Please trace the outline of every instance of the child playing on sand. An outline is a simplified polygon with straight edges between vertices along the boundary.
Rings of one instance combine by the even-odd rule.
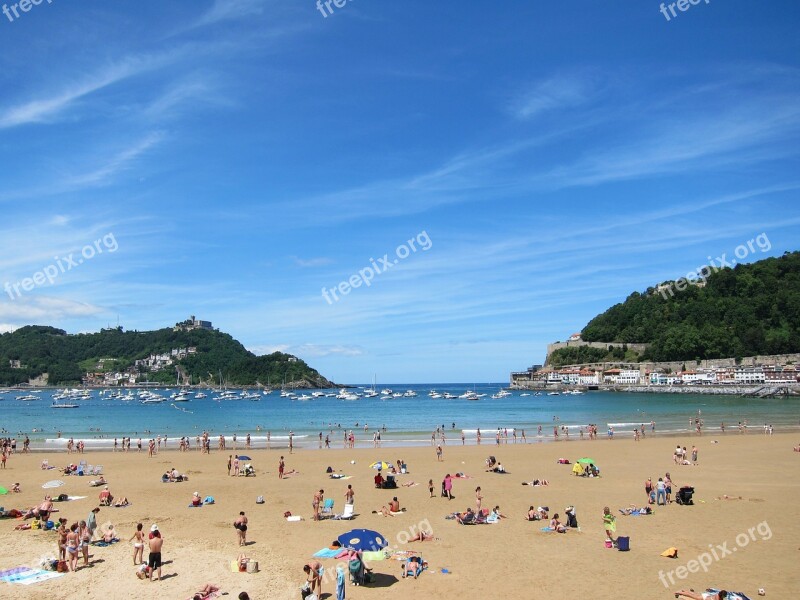
[[[430,479],[428,484],[430,496],[430,498],[433,498],[434,496],[434,486],[433,481],[434,480]]]
[[[614,543],[613,533],[616,531],[616,523],[615,525],[616,518],[612,515],[610,510],[608,506],[604,507],[603,519],[605,532],[608,540]]]

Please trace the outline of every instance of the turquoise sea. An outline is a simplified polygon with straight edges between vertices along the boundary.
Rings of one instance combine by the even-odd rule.
[[[0,427],[7,435],[21,438],[29,434],[33,448],[61,449],[69,437],[84,441],[88,449],[112,446],[115,437],[131,436],[134,447],[138,438],[195,436],[207,429],[213,436],[236,434],[241,441],[249,432],[254,447],[266,447],[268,430],[273,447],[287,444],[289,430],[294,432],[294,445],[317,448],[319,432],[331,436],[332,447],[341,447],[344,431],[353,429],[359,446],[371,445],[374,429],[387,427],[381,436],[383,445],[406,445],[429,444],[432,430],[444,426],[448,442],[459,440],[464,430],[468,443],[474,443],[478,428],[490,444],[497,428],[524,430],[529,440],[537,438],[538,426],[542,425],[542,440],[552,440],[553,425],[570,426],[570,438],[579,438],[579,427],[596,423],[602,436],[611,424],[617,436],[631,435],[634,427],[644,422],[650,435],[650,421],[655,421],[657,434],[677,434],[693,430],[693,419],[700,415],[708,432],[718,432],[722,422],[733,430],[741,420],[760,431],[765,422],[774,426],[776,431],[800,429],[800,398],[759,399],[730,396],[588,392],[582,395],[526,395],[516,390],[509,398],[491,399],[503,384],[416,384],[385,385],[395,392],[416,391],[419,396],[386,399],[365,398],[349,401],[328,397],[299,401],[280,397],[278,390],[257,400],[213,400],[216,394],[203,390],[209,397],[196,399],[180,403],[143,404],[138,400],[107,399],[94,389],[90,398],[71,401],[80,405],[78,409],[51,409],[53,390],[38,392],[39,400],[19,401],[15,397],[29,393],[15,390],[0,395]],[[458,395],[472,389],[486,396],[476,401],[460,399],[431,399],[427,393],[433,389]],[[156,393],[168,398],[177,389],[161,388]]]

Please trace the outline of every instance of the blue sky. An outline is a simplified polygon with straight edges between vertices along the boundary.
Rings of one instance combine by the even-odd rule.
[[[187,0],[160,2],[52,0],[0,22],[0,284],[15,284],[108,235],[104,251],[28,290],[1,294],[1,330],[33,323],[89,332],[119,321],[127,329],[158,329],[194,314],[238,338],[254,352],[293,352],[338,382],[395,382],[498,381],[544,358],[545,345],[581,329],[589,319],[634,291],[679,276],[765,232],[770,244],[748,252],[744,262],[797,250],[800,237],[800,69],[800,7],[793,1],[703,1],[667,21],[655,1],[487,2],[351,0],[324,18],[313,0]],[[330,304],[322,294],[420,235],[431,242]]]

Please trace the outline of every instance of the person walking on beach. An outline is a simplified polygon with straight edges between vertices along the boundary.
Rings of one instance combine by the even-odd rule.
[[[446,474],[445,478],[443,482],[444,489],[445,495],[449,500],[453,500],[452,493],[452,479],[450,474]]]
[[[289,434],[289,453],[292,454],[293,452],[293,432],[290,431]]]
[[[651,505],[652,501],[651,495],[653,491],[653,487],[652,480],[649,476],[645,483],[645,488],[647,499],[647,503]]]
[[[434,496],[434,487],[433,480],[429,478],[429,482],[428,487],[429,485],[430,498],[433,498]]]
[[[692,447],[691,455],[692,463],[696,465],[698,461],[698,450],[696,446]]]
[[[437,461],[440,462],[442,461],[442,446],[440,445],[438,445],[436,449],[436,451]]]
[[[481,510],[481,506],[483,497],[481,492],[481,488],[482,487],[478,486],[475,491],[476,497],[476,514],[479,514]]]
[[[231,475],[232,463],[232,455],[229,455],[229,458],[227,462],[227,471],[229,477]]]
[[[353,505],[354,503],[354,492],[352,488],[352,485],[348,485],[347,489],[344,496],[345,496],[345,504],[348,505]]]
[[[138,522],[137,528],[133,535],[129,541],[134,541],[133,562],[135,566],[143,564],[143,555],[144,543],[143,524]]]
[[[278,467],[278,475],[279,479],[283,479],[285,467],[284,456],[281,456],[280,459]]]
[[[240,467],[239,466],[239,459],[238,455],[235,455],[233,461],[233,476],[238,476]]]
[[[158,575],[158,580],[161,581],[162,569],[162,549],[164,540],[162,537],[157,525],[152,524],[149,542],[149,547],[148,566],[150,570],[150,582],[154,581],[153,577],[157,569]]]
[[[244,511],[240,511],[239,515],[234,522],[234,527],[237,531],[237,537],[239,546],[246,546],[246,536],[248,519],[247,518]]]

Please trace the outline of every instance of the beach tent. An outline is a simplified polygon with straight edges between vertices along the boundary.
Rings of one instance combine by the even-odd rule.
[[[371,468],[379,470],[388,470],[391,466],[388,462],[384,461],[376,461],[369,465],[370,467]]]
[[[339,536],[337,539],[342,546],[347,548],[351,548],[358,551],[377,551],[384,548],[389,544],[383,535],[373,530],[363,529],[354,529]]]

